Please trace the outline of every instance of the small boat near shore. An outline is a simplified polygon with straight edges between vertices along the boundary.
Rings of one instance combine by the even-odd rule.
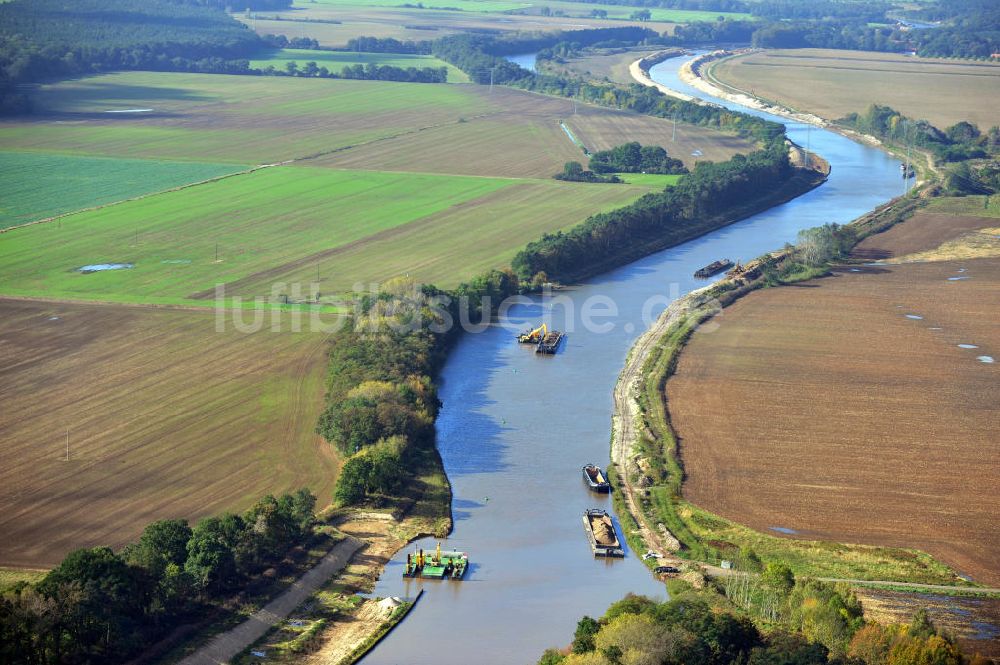
[[[711,263],[708,265],[701,268],[694,272],[694,277],[699,278],[709,278],[734,266],[734,262],[729,259],[721,259]]]
[[[599,509],[588,509],[583,516],[583,522],[591,544],[594,556],[613,557],[624,557],[624,550],[610,514],[606,511]]]
[[[584,479],[587,483],[589,488],[593,491],[601,493],[606,493],[611,491],[611,486],[603,471],[599,466],[592,464],[588,464],[582,467]]]
[[[434,553],[426,552],[422,549],[407,555],[406,567],[403,572],[403,577],[412,578],[461,580],[467,571],[469,563],[467,554],[459,551],[442,551],[439,543]]]

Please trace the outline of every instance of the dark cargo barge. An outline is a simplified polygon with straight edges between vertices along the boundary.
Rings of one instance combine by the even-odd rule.
[[[734,265],[733,260],[725,259],[715,261],[710,264],[695,271],[694,276],[697,278],[709,278],[728,269]]]
[[[606,493],[611,491],[611,486],[599,465],[589,464],[583,467],[583,476],[590,489],[595,492]]]

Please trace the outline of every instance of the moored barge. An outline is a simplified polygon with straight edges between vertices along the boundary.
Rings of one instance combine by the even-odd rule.
[[[593,464],[588,464],[583,467],[583,476],[589,487],[593,491],[602,493],[611,492],[611,487],[609,482],[600,467]]]
[[[588,509],[583,516],[584,526],[590,540],[594,556],[613,557],[624,557],[624,551],[619,536],[609,513],[600,509]]]
[[[713,262],[695,271],[694,276],[697,278],[709,278],[734,266],[734,263],[728,259],[722,259]]]
[[[538,344],[535,351],[537,353],[547,354],[551,355],[556,353],[560,343],[564,336],[563,332],[555,331],[551,331],[546,333]]]

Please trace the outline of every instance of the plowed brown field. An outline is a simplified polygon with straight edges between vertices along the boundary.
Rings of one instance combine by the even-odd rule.
[[[324,505],[329,499],[338,464],[330,449],[312,430],[323,401],[324,335],[272,333],[269,325],[258,333],[216,332],[213,314],[116,306],[78,305],[0,300],[0,397],[4,416],[0,421],[0,534],[0,565],[36,567],[56,564],[70,549],[103,544],[118,545],[135,538],[148,522],[162,518],[194,518],[227,510],[242,510],[265,494],[309,486]],[[65,456],[69,430],[69,461]]]
[[[921,548],[978,581],[995,585],[1000,581],[1000,497],[995,490],[1000,482],[1000,366],[979,361],[978,356],[1000,357],[1000,259],[973,260],[837,270],[833,277],[754,293],[726,309],[715,332],[697,332],[681,356],[676,374],[667,384],[667,397],[687,474],[684,495],[695,504],[765,532],[780,535],[775,529],[792,530],[795,537]],[[891,252],[904,244],[901,226],[895,238],[873,239],[867,246]],[[963,349],[958,344],[976,344],[979,348]]]

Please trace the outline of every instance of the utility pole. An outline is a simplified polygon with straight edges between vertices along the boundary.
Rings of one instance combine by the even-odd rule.
[[[676,138],[677,118],[677,112],[675,111],[673,115],[673,125],[671,142],[674,142]]]
[[[67,463],[70,459],[69,444],[69,439],[70,433],[68,427],[66,432],[65,449],[65,460]]]
[[[491,68],[490,71],[490,82],[489,93],[491,96],[493,92],[494,80],[494,74],[495,68]]]

